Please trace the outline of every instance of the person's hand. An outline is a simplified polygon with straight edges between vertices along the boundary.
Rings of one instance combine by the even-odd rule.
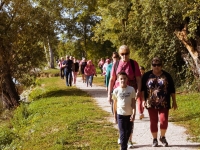
[[[130,120],[132,123],[135,119],[135,115],[133,113],[130,118]]]
[[[97,77],[97,74],[94,75]]]
[[[115,116],[114,115],[113,123],[116,124],[117,124],[117,120]]]
[[[136,99],[138,99],[140,97],[141,93],[141,91],[137,91],[136,95]]]
[[[175,111],[178,107],[176,101],[173,101],[172,103],[172,107]]]
[[[142,101],[142,107],[146,108],[145,107],[146,105],[146,101]]]
[[[111,105],[113,101],[110,94],[108,97],[108,101]]]

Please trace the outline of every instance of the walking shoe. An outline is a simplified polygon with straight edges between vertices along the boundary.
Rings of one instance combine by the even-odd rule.
[[[141,121],[144,117],[144,114],[140,114],[139,120],[140,119]]]
[[[163,147],[168,147],[168,142],[167,142],[165,137],[163,136],[164,137],[160,137],[160,139],[159,139],[162,144]]]
[[[122,143],[120,142],[120,138],[118,138],[118,144]]]
[[[133,148],[133,145],[131,141],[128,141],[128,145],[127,143],[128,147],[129,148]]]
[[[152,147],[157,147],[158,146],[158,142],[157,139],[153,139],[153,142]]]

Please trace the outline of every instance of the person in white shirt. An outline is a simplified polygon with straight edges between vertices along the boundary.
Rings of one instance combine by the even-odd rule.
[[[119,87],[115,88],[113,92],[112,98],[114,103],[114,107],[113,109],[114,113],[114,117],[115,123],[118,123],[118,127],[120,132],[120,138],[121,150],[127,150],[127,146],[130,134],[132,133],[133,127],[133,122],[135,118],[136,106],[136,99],[135,101],[136,94],[135,89],[132,87],[127,85],[128,77],[126,73],[124,72],[119,72],[118,75]]]

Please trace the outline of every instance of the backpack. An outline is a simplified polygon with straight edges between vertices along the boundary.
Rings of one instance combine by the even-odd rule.
[[[135,91],[137,90],[137,85],[135,73],[135,67],[134,60],[130,59],[131,66],[133,71],[134,77],[134,79],[133,80],[129,80],[129,85],[133,87],[134,87]],[[114,67],[114,71],[116,75],[117,76],[116,72],[119,64],[119,61],[116,61],[113,67]]]

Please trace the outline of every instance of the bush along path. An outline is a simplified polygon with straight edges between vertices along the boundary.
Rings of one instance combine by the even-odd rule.
[[[158,147],[151,147],[153,140],[150,131],[149,119],[147,110],[146,109],[144,113],[145,117],[141,120],[139,120],[138,114],[136,111],[136,118],[134,122],[133,140],[134,144],[134,149],[148,150],[152,150],[161,148],[164,150],[183,150],[200,149],[200,143],[194,143],[187,140],[189,135],[188,136],[185,132],[185,128],[175,125],[169,121],[168,128],[166,135],[166,138],[169,144],[169,147],[162,147],[162,146],[160,142]],[[79,77],[77,80],[76,87],[79,88],[84,91],[88,92],[96,101],[99,107],[100,107],[104,110],[111,113],[109,120],[111,123],[113,120],[110,104],[108,103],[107,98],[107,93],[105,89],[105,87],[93,85],[92,87],[87,87],[85,83],[82,83],[82,79]],[[117,129],[117,125],[112,125]],[[117,145],[117,141],[118,137],[116,137],[116,143]]]

